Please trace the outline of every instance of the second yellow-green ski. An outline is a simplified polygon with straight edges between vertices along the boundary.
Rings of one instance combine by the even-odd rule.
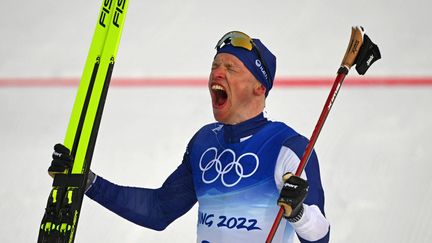
[[[90,166],[109,85],[113,69],[128,6],[128,0],[102,0],[102,4],[88,55],[79,85],[66,134],[64,144],[71,152],[73,160],[73,166],[71,170],[55,176],[43,218],[39,230],[38,243],[70,243],[74,242],[79,217],[84,193],[84,186]]]

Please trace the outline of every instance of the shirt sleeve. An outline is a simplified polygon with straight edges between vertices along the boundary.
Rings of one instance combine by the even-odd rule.
[[[325,217],[324,204],[324,192],[321,181],[318,159],[315,151],[313,151],[305,168],[305,169],[300,176],[308,181],[309,187],[308,195],[304,202],[305,211],[301,220],[297,223],[293,223],[291,224],[295,229],[300,241],[303,243],[312,242],[328,242],[329,240],[330,226],[328,221]],[[275,171],[275,181],[279,191],[280,191],[283,185],[282,177],[285,173],[290,172],[295,173],[300,161],[300,159],[309,141],[304,136],[298,135],[287,140],[281,149],[277,161]]]
[[[98,176],[93,184],[86,193],[86,195],[111,211],[128,220],[144,227],[160,231],[166,228],[170,223],[190,210],[197,201],[193,183],[191,170],[187,154],[185,153],[183,161],[171,175],[166,180],[160,188],[154,189],[122,186],[114,184],[103,178]]]

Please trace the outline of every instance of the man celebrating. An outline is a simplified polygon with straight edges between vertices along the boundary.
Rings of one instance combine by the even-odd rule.
[[[273,85],[276,69],[276,58],[262,43],[259,39],[253,39],[244,33],[237,31],[233,31],[224,35],[215,47],[217,51],[212,64],[208,85],[212,101],[213,114],[217,122],[203,126],[190,140],[181,163],[159,189],[135,188],[116,185],[90,171],[86,195],[117,214],[139,225],[156,230],[163,230],[173,221],[188,211],[197,201],[199,205],[197,231],[197,243],[248,242],[264,242],[269,232],[280,205],[284,207],[286,220],[283,220],[272,242],[292,242],[296,233],[301,242],[329,242],[330,225],[324,215],[324,193],[321,183],[317,155],[313,153],[301,177],[291,174],[296,170],[308,141],[307,139],[282,122],[269,121],[264,115],[265,100]],[[61,145],[56,145],[52,164],[49,170],[50,174],[61,173],[70,166],[70,158],[68,149]]]

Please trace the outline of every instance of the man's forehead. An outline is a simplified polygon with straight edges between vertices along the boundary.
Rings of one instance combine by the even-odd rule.
[[[218,64],[222,63],[226,63],[235,65],[245,67],[242,61],[234,55],[227,53],[218,53],[215,57],[213,61],[213,63],[217,63]]]

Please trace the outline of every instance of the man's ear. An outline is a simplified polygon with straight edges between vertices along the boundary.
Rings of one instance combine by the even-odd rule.
[[[260,95],[265,95],[266,90],[265,86],[260,83],[257,83],[254,88],[254,94],[259,96]]]

